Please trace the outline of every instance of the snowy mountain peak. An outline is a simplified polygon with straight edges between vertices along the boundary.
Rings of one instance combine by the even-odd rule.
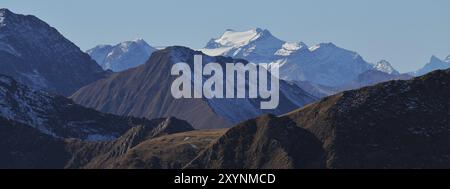
[[[378,62],[374,65],[374,69],[376,70],[390,74],[392,74],[396,75],[401,74],[398,71],[397,72],[389,62],[385,60],[382,60]]]
[[[416,76],[420,76],[435,70],[439,70],[446,69],[450,68],[450,61],[448,62],[447,63],[447,59],[444,61],[433,55],[430,59],[429,64],[428,62],[425,66],[414,73]]]
[[[450,55],[448,55],[444,61],[448,63],[450,63]]]
[[[308,49],[308,47],[305,43],[301,42],[287,42],[283,44],[281,49],[280,49],[274,54],[277,55],[284,56],[288,56],[297,51],[301,49]]]
[[[229,30],[225,31],[223,35],[215,40],[214,41],[219,44],[223,46],[232,46],[237,47],[242,46],[247,44],[251,41],[255,39],[260,36],[259,35],[261,30],[258,28],[259,29],[254,29],[240,32],[232,31]]]
[[[311,47],[302,42],[287,42],[279,39],[274,36],[267,30],[256,28],[255,29],[239,32],[232,30],[226,30],[221,37],[210,40],[205,48],[199,50],[210,56],[216,56],[220,55],[243,59],[255,63],[267,63],[280,68],[280,73],[281,79],[293,81],[303,81],[307,80],[317,84],[332,86],[338,86],[353,79],[365,71],[373,69],[373,65],[366,62],[358,53],[341,48],[332,43],[321,43]]]
[[[219,38],[215,38],[210,41],[207,45],[206,48],[228,47],[239,47],[247,45],[253,41],[263,38],[274,38],[272,34],[266,29],[256,28],[255,28],[245,31],[236,31],[231,29],[227,29]]]
[[[115,45],[99,45],[93,48],[88,50],[87,52],[102,68],[106,70],[110,69],[116,72],[125,70],[134,67],[141,65],[147,61],[150,56],[156,49],[148,44],[145,40],[141,38],[137,38],[137,39],[129,41],[122,42]]]
[[[285,42],[273,36],[268,30],[259,28],[255,28],[245,31],[226,30],[220,37],[216,38],[210,40],[205,47],[201,51],[208,55],[213,56],[230,56],[240,58],[256,60],[259,62],[263,62],[272,61],[273,56],[280,50]],[[281,54],[290,52],[280,52]]]

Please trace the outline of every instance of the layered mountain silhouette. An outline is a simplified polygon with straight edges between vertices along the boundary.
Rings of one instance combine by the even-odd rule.
[[[6,9],[0,9],[0,73],[11,76],[18,81],[27,85],[68,96],[81,87],[109,74],[103,70],[88,55],[83,52],[74,44],[62,36],[58,31],[34,16],[16,14]]]
[[[219,56],[215,57],[211,57],[185,47],[179,47],[175,46],[154,52],[147,63],[138,67],[114,74],[107,78],[100,80],[82,88],[73,94],[71,97],[74,101],[82,105],[96,109],[100,111],[122,115],[152,118],[165,117],[173,116],[187,121],[197,128],[218,128],[229,127],[241,121],[267,113],[278,115],[288,112],[303,106],[318,99],[303,90],[294,84],[280,81],[280,104],[275,110],[260,110],[260,103],[261,99],[239,98],[215,98],[211,99],[201,98],[202,99],[189,98],[175,99],[171,93],[171,85],[176,77],[170,74],[171,68],[175,63],[184,62],[188,63],[193,71],[193,63],[194,55],[203,55],[203,59],[204,63],[216,62],[221,64],[238,62],[247,63],[245,60],[234,59]]]
[[[153,52],[157,50],[152,47],[142,39],[137,39],[135,40],[122,42],[116,45],[99,45],[93,48],[86,51],[105,71],[109,69],[115,72],[121,71],[138,66],[145,63]]]
[[[155,51],[142,40],[121,43],[115,46],[98,46],[88,51],[94,60],[65,38],[56,30],[34,16],[16,14],[6,9],[0,9],[0,168],[136,168],[177,169],[186,168],[248,169],[273,168],[279,169],[304,168],[450,168],[450,68],[450,56],[443,60],[433,56],[428,64],[412,75],[422,75],[416,78],[396,71],[389,62],[383,61],[373,64],[367,62],[355,52],[340,48],[331,43],[323,43],[310,47],[301,42],[285,42],[275,37],[267,30],[257,29],[241,32],[227,30],[221,37],[213,39],[200,51],[178,46]],[[223,66],[227,63],[268,63],[281,69],[280,81],[280,104],[276,110],[260,110],[260,102],[265,99],[238,98],[234,99],[174,99],[169,88],[176,77],[169,74],[174,63],[185,62],[192,68],[194,55],[203,55],[204,63],[216,62]],[[107,69],[112,69],[119,72],[104,71],[95,61]]]

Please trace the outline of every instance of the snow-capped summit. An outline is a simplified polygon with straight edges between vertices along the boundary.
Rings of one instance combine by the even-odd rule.
[[[396,75],[401,74],[396,70],[395,70],[389,62],[385,60],[382,60],[378,62],[374,65],[374,69],[376,70],[390,74]]]
[[[102,68],[106,70],[110,69],[116,72],[121,71],[144,64],[150,56],[156,49],[147,44],[141,37],[135,40],[122,42],[113,46],[111,45],[99,45],[87,51],[87,52]]]
[[[256,63],[268,63],[272,66],[276,66],[280,68],[280,78],[285,80],[296,81],[310,81],[316,84],[331,86],[338,86],[352,80],[365,71],[373,68],[373,66],[362,59],[358,53],[341,48],[332,43],[322,43],[309,47],[304,42],[287,42],[273,36],[270,31],[263,29],[258,28],[246,31],[241,31],[227,30],[221,37],[210,40],[205,47],[201,51],[209,55],[215,56],[220,55],[243,59]]]
[[[258,38],[261,31],[261,29],[257,28],[259,29],[254,29],[246,31],[240,32],[239,32],[228,30],[219,38],[213,41],[223,46],[230,46],[239,47],[247,44],[251,41]]]
[[[266,37],[273,37],[271,33],[268,30],[259,28],[255,28],[250,30],[244,31],[236,31],[229,29],[225,31],[221,37],[212,40],[207,46],[207,47],[214,44],[219,44],[219,46],[225,47],[241,47],[245,45],[247,45],[253,41]]]
[[[450,61],[447,61],[447,59],[444,61],[433,55],[430,59],[429,63],[428,63],[423,67],[414,73],[414,75],[419,76],[426,74],[435,70],[439,70],[446,69],[450,68]]]
[[[239,58],[243,58],[257,62],[269,62],[273,61],[273,57],[282,47],[285,42],[273,36],[268,30],[259,28],[255,28],[250,30],[244,31],[236,31],[228,29],[224,32],[222,36],[210,40],[205,47],[201,51],[208,55],[213,56],[223,55],[224,56],[229,56]]]
[[[300,50],[301,49],[307,49],[309,48],[305,43],[301,42],[287,42],[283,44],[281,49],[278,50],[275,54],[275,55],[284,56],[288,56],[295,52]]]

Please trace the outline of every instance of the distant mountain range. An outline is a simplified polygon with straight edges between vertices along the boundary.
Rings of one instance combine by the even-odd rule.
[[[257,28],[250,30],[241,32],[228,29],[221,37],[212,39],[207,43],[206,47],[200,50],[205,53],[212,56],[220,55],[243,59],[256,63],[269,63],[273,66],[277,66],[281,68],[280,78],[299,84],[307,82],[309,87],[312,91],[305,90],[311,93],[320,90],[317,86],[322,86],[335,89],[317,95],[321,96],[327,96],[336,92],[375,84],[391,80],[410,78],[405,74],[400,74],[387,60],[382,60],[374,64],[366,62],[357,53],[340,48],[331,43],[324,43],[309,47],[304,42],[285,42],[275,37],[267,30]],[[86,52],[106,70],[110,69],[116,72],[139,66],[144,63],[156,49],[147,44],[142,38],[138,40],[123,42],[114,46],[108,45],[99,45]],[[410,75],[419,76],[438,69],[450,68],[450,54],[444,62],[433,56],[432,60],[420,70],[408,74]],[[369,73],[377,73],[372,70],[388,73],[382,75],[378,74],[371,79]],[[365,81],[358,81],[358,79],[365,79]]]
[[[171,94],[170,88],[172,83],[176,77],[171,75],[170,72],[172,65],[179,62],[186,62],[193,68],[193,63],[194,55],[203,53],[184,47],[168,47],[166,49],[154,52],[148,62],[143,65],[122,72],[116,73],[105,79],[100,80],[82,88],[71,96],[74,101],[82,105],[94,108],[100,111],[122,115],[152,118],[174,116],[178,118],[186,120],[196,128],[216,128],[229,127],[238,122],[267,113],[279,115],[303,106],[318,99],[294,84],[283,81],[280,82],[280,103],[277,109],[271,110],[261,110],[259,106],[260,99],[241,98],[185,99],[175,99]],[[219,57],[211,57],[203,54],[203,61],[207,63],[211,62],[226,63],[241,62],[246,63],[246,61],[218,56]]]
[[[145,63],[156,49],[147,44],[143,39],[137,39],[135,40],[122,42],[114,46],[110,45],[99,45],[85,52],[88,54],[105,70],[111,70],[115,72],[121,71],[138,66]]]
[[[245,59],[251,62],[258,63],[269,63],[273,66],[280,67],[280,78],[290,81],[309,81],[317,84],[334,87],[341,86],[354,79],[360,74],[368,70],[373,69],[392,74],[399,74],[387,61],[382,61],[377,64],[371,64],[367,62],[357,53],[338,47],[332,43],[323,43],[309,47],[304,42],[287,42],[274,37],[268,30],[257,28],[250,30],[241,32],[232,30],[227,30],[222,36],[210,40],[205,47],[201,51],[209,55],[221,55]]]
[[[442,60],[436,57],[437,56],[432,56],[427,64],[424,65],[424,67],[415,72],[411,73],[416,76],[420,76],[428,73],[435,70],[442,70],[450,68],[450,55],[444,60]]]
[[[413,78],[414,77],[408,74],[398,74],[400,73],[393,74],[389,74],[389,73],[376,70],[368,70],[358,75],[358,77],[349,82],[344,85],[337,88],[334,88],[340,91],[344,91],[354,89],[358,89],[367,86],[371,86],[380,83],[393,80],[408,80]]]
[[[27,85],[65,95],[70,95],[81,87],[108,75],[108,72],[103,71],[89,56],[83,52],[74,44],[62,36],[58,31],[39,19],[33,16],[16,14],[6,9],[0,9],[0,74],[8,75]]]

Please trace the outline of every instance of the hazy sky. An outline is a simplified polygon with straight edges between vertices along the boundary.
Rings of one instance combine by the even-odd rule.
[[[268,29],[278,38],[289,41],[302,41],[310,45],[322,42],[332,42],[341,47],[358,52],[369,62],[375,62],[381,59],[385,59],[391,62],[399,71],[409,71],[416,70],[428,61],[432,54],[444,59],[450,52],[450,0],[313,0],[309,1],[301,0],[163,0],[156,1],[146,0],[129,0],[125,1],[103,0],[79,0],[75,1],[63,0],[2,0],[0,6],[8,8],[17,13],[35,15],[56,28],[68,38],[85,50],[99,44],[109,44],[137,38],[144,38],[150,45],[157,46],[180,45],[196,48],[202,48],[210,38],[220,36],[225,29],[245,30],[257,27]]]

